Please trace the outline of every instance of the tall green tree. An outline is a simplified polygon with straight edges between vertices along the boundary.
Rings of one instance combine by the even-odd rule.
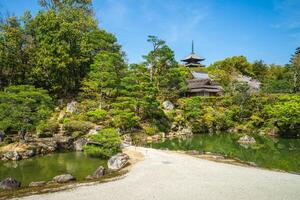
[[[32,54],[31,54],[33,47],[32,42],[32,38],[26,35],[26,30],[22,24],[26,23],[30,15],[27,11],[22,19],[15,16],[12,16],[2,20],[0,24],[0,88],[10,85],[15,84],[19,84],[30,83],[28,78],[31,70],[31,66],[30,62]]]
[[[290,67],[292,75],[293,91],[295,93],[300,91],[300,48],[299,46],[296,50],[296,51],[292,56],[291,61],[291,65]]]
[[[268,65],[267,65],[261,60],[257,61],[255,61],[252,65],[253,78],[254,78],[260,81],[263,81],[268,71]]]
[[[120,90],[120,84],[122,79],[125,75],[126,65],[124,61],[123,56],[120,52],[116,52],[102,51],[95,56],[95,61],[91,66],[91,70],[82,82],[81,93],[82,96],[97,100],[101,103],[101,107],[106,104],[112,102],[119,96]]]
[[[40,1],[45,10],[40,11],[30,22],[29,26],[36,46],[35,55],[35,63],[32,74],[35,85],[49,89],[53,93],[58,95],[75,94],[79,88],[81,80],[89,72],[90,66],[93,61],[94,56],[100,51],[99,47],[101,40],[101,36],[99,39],[99,28],[97,27],[97,23],[93,16],[91,8],[91,1],[77,0],[61,0],[59,1]]]
[[[145,60],[145,64],[149,69],[150,76],[150,80],[155,86],[159,93],[159,98],[163,100],[166,99],[173,99],[183,94],[187,89],[185,78],[188,74],[188,70],[184,68],[180,68],[180,67],[176,61],[174,56],[174,52],[166,45],[165,41],[159,39],[155,36],[149,36],[147,41],[152,44],[153,48],[147,55],[143,56]]]
[[[235,88],[236,78],[240,75],[251,76],[253,75],[252,68],[252,64],[247,61],[246,57],[242,56],[234,56],[214,63],[208,67],[209,73],[212,78],[216,81],[219,82],[225,91],[226,92],[232,93]]]

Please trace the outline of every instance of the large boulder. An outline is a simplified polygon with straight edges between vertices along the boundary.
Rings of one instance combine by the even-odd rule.
[[[108,169],[113,171],[118,170],[125,166],[127,163],[129,159],[129,156],[127,154],[121,153],[119,153],[111,157],[108,161]]]
[[[66,112],[68,113],[72,113],[70,114],[77,112],[77,110],[76,106],[77,102],[75,101],[71,101],[71,102],[67,104],[67,107]]]
[[[3,189],[13,189],[21,187],[21,183],[16,180],[16,179],[10,177],[8,178],[7,178],[0,182],[0,188]]]
[[[55,176],[53,179],[54,182],[61,183],[66,183],[71,181],[76,180],[75,177],[74,177],[70,174],[63,174],[61,175]]]
[[[238,141],[238,143],[243,144],[252,144],[256,143],[256,140],[254,138],[247,135],[240,137]]]
[[[44,181],[40,181],[36,182],[31,182],[29,185],[29,187],[37,187],[46,185],[46,182]]]
[[[9,151],[3,154],[3,160],[8,160],[17,161],[23,158],[21,156],[17,151]]]
[[[87,139],[85,138],[81,138],[77,139],[74,143],[74,150],[77,151],[83,151],[83,145],[84,147],[87,143]]]
[[[103,166],[99,166],[92,175],[87,176],[86,179],[88,180],[97,179],[105,175],[105,168]]]
[[[174,108],[174,106],[170,101],[166,100],[168,101],[164,101],[163,104],[162,103],[164,109],[167,110],[173,110]]]

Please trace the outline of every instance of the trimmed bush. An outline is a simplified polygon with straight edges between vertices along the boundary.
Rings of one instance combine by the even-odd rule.
[[[59,123],[54,121],[48,121],[46,122],[42,122],[38,125],[36,129],[38,134],[40,135],[41,134],[46,134],[51,135],[58,132],[59,130]]]
[[[87,112],[86,115],[88,118],[88,120],[96,123],[101,121],[105,119],[107,115],[107,111],[106,111],[102,109],[95,109],[97,110]]]
[[[123,130],[130,130],[134,127],[136,127],[138,126],[140,121],[140,117],[136,116],[135,113],[127,109],[125,110],[123,110],[116,109],[112,111],[113,115],[113,117],[112,122],[114,126]]]
[[[121,139],[119,135],[116,130],[117,129],[107,128],[108,129],[103,129],[96,134],[92,135],[89,135],[87,138],[91,141],[90,144],[85,145],[83,149],[89,156],[96,157],[102,157],[107,158],[112,156],[121,151]]]
[[[152,127],[144,127],[144,131],[146,135],[151,136],[155,135],[157,132],[156,128]]]
[[[73,132],[80,131],[84,134],[87,134],[90,129],[93,128],[93,124],[89,122],[85,121],[77,121],[73,120],[73,121],[66,122],[64,125],[64,128],[68,134],[72,134]]]

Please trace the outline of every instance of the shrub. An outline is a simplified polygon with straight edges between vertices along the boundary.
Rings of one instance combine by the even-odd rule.
[[[13,143],[13,139],[10,137],[8,137],[6,136],[3,141],[4,144],[9,144]]]
[[[97,110],[87,112],[86,115],[87,116],[89,121],[96,122],[94,123],[101,121],[105,119],[107,115],[107,111],[106,111],[102,109],[95,109]]]
[[[112,111],[113,115],[113,117],[112,122],[114,126],[123,130],[129,130],[133,128],[134,127],[138,126],[139,122],[140,122],[140,118],[137,116],[135,116],[135,113],[129,110],[120,110],[116,109]]]
[[[72,138],[77,138],[82,136],[85,135],[84,132],[80,131],[76,131],[72,133]]]
[[[89,155],[95,157],[103,157],[107,158],[112,156],[121,151],[121,139],[119,135],[116,130],[117,129],[108,128],[107,129],[103,129],[96,134],[88,136],[88,139],[93,142],[89,144],[84,146],[84,151]]]
[[[46,122],[42,121],[37,127],[36,129],[38,134],[42,134],[40,133],[47,134],[51,134],[55,133],[59,131],[59,123],[54,121],[48,121]]]
[[[53,108],[53,103],[51,98],[48,94],[46,90],[38,89],[33,86],[29,85],[19,85],[17,86],[11,86],[7,87],[2,91],[0,93],[0,130],[4,131],[9,130],[12,132],[19,132],[17,131],[25,132],[29,131],[34,130],[35,126],[42,120],[44,120],[48,118],[52,112]]]
[[[77,121],[73,120],[73,121],[66,122],[64,125],[64,129],[65,129],[67,133],[71,134],[76,131],[80,131],[84,134],[86,134],[93,126],[93,124],[89,122],[85,121]]]
[[[151,136],[156,134],[157,133],[157,129],[153,127],[144,127],[144,130],[145,134]]]

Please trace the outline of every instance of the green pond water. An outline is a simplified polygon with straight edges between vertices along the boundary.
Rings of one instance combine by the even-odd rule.
[[[205,134],[201,135],[195,135],[190,138],[182,139],[172,139],[150,144],[150,147],[159,149],[180,150],[186,151],[195,150],[202,152],[210,152],[224,155],[229,157],[238,159],[243,161],[255,163],[257,166],[272,169],[277,169],[291,172],[300,173],[300,139],[271,138],[259,136],[253,136],[256,140],[256,144],[249,146],[242,146],[236,142],[240,136],[232,134],[226,134],[212,135]]]
[[[39,156],[24,160],[12,162],[0,162],[0,180],[9,177],[13,177],[22,183],[22,186],[26,186],[33,181],[50,181],[54,176],[62,174],[69,173],[73,175],[78,180],[84,180],[86,176],[91,174],[101,165],[106,167],[108,161],[97,158],[92,158],[87,156],[81,152],[69,152],[67,153],[59,153],[51,154],[43,156]]]

